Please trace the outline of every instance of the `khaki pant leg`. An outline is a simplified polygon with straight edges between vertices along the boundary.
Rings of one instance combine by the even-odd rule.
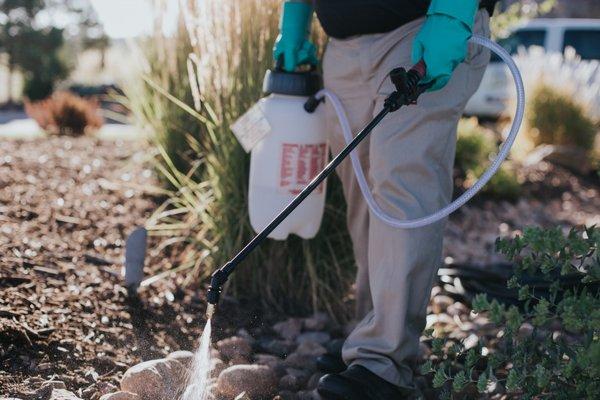
[[[333,91],[340,99],[346,111],[354,135],[370,121],[373,112],[374,100],[369,91],[369,77],[363,75],[364,66],[368,65],[368,61],[360,51],[362,38],[342,40],[331,39],[325,53],[323,63],[325,87]],[[357,275],[355,295],[356,301],[355,318],[360,321],[372,308],[372,302],[368,274],[368,238],[369,212],[353,172],[349,157],[338,167],[336,171],[342,183],[347,206],[347,223],[353,246],[354,254],[357,265]],[[326,103],[330,143],[332,154],[336,155],[346,146],[342,131],[333,107]],[[366,173],[368,169],[369,142],[367,137],[355,150]]]
[[[417,105],[407,107],[387,116],[370,136],[370,178],[375,199],[387,213],[401,219],[417,218],[433,213],[449,203],[452,193],[452,173],[455,149],[457,124],[467,102],[479,85],[489,58],[489,52],[472,46],[467,61],[458,67],[449,83],[443,90],[424,94]],[[374,308],[359,324],[346,341],[343,351],[344,360],[349,364],[360,364],[393,384],[403,387],[412,387],[412,370],[409,365],[418,357],[419,337],[425,326],[426,310],[434,277],[441,260],[444,221],[419,229],[403,230],[392,228],[372,215],[369,225],[369,276]],[[422,20],[407,25],[376,39],[370,46],[373,65],[373,86],[376,91],[375,114],[383,107],[383,101],[394,89],[386,75],[393,67],[410,65],[412,42]],[[486,12],[479,12],[474,32],[488,35],[489,17]]]

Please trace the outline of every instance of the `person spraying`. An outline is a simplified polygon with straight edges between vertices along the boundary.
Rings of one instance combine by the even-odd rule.
[[[412,65],[424,61],[426,72],[421,82],[429,87],[414,106],[388,116],[375,127],[372,135],[354,150],[366,175],[374,199],[385,213],[399,219],[418,219],[448,205],[452,195],[452,181],[457,125],[467,102],[479,86],[489,59],[489,51],[468,43],[472,34],[489,37],[489,20],[496,1],[458,0],[382,0],[378,1],[346,0],[317,0],[311,1],[284,1],[279,34],[274,47],[273,58],[285,71],[294,72],[306,66],[314,68],[318,63],[315,46],[309,40],[313,10],[330,38],[322,61],[324,85],[338,96],[348,114],[350,128],[356,133],[371,120],[395,88],[388,78],[389,71],[400,65]],[[341,360],[330,354],[319,360],[320,366],[331,371],[318,383],[318,392],[325,399],[375,400],[412,398],[417,396],[411,365],[419,357],[419,337],[425,326],[426,308],[437,268],[441,260],[444,221],[413,229],[396,229],[370,213],[350,163],[347,159],[337,168],[347,203],[347,222],[353,244],[357,266],[356,317],[359,322],[344,343]],[[331,151],[335,155],[347,144],[332,104],[326,103]]]

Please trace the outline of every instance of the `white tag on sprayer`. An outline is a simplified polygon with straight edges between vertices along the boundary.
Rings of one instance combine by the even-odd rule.
[[[238,141],[245,151],[249,152],[271,132],[271,127],[261,108],[259,103],[256,103],[236,121],[231,125],[231,129],[236,137]]]

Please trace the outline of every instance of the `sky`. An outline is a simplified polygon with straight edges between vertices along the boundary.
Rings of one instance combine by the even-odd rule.
[[[152,0],[90,0],[97,13],[99,20],[103,24],[106,34],[113,38],[129,38],[152,32],[153,21]],[[169,8],[166,17],[168,21],[175,21],[177,14],[176,8],[178,0],[168,0]]]

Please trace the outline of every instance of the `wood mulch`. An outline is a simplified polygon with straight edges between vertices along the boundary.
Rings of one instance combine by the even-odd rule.
[[[147,161],[152,149],[137,142],[108,142],[85,137],[74,139],[52,137],[27,141],[0,141],[0,395],[11,395],[25,399],[46,380],[59,380],[84,399],[96,399],[103,393],[114,391],[123,372],[130,366],[142,360],[161,357],[174,350],[193,349],[202,328],[204,305],[203,297],[193,288],[182,289],[182,276],[160,280],[142,291],[140,301],[130,300],[122,284],[121,267],[127,235],[138,226],[142,226],[160,200],[154,189],[158,183]],[[448,225],[445,255],[460,263],[487,263],[497,261],[492,245],[496,236],[514,234],[528,224],[544,225],[594,223],[600,214],[599,184],[591,179],[577,177],[563,169],[543,163],[524,172],[526,197],[515,204],[482,199],[454,215]],[[176,246],[166,250],[156,251],[156,238],[149,241],[148,274],[168,268],[180,259]],[[241,325],[238,316],[220,322],[224,337]]]

